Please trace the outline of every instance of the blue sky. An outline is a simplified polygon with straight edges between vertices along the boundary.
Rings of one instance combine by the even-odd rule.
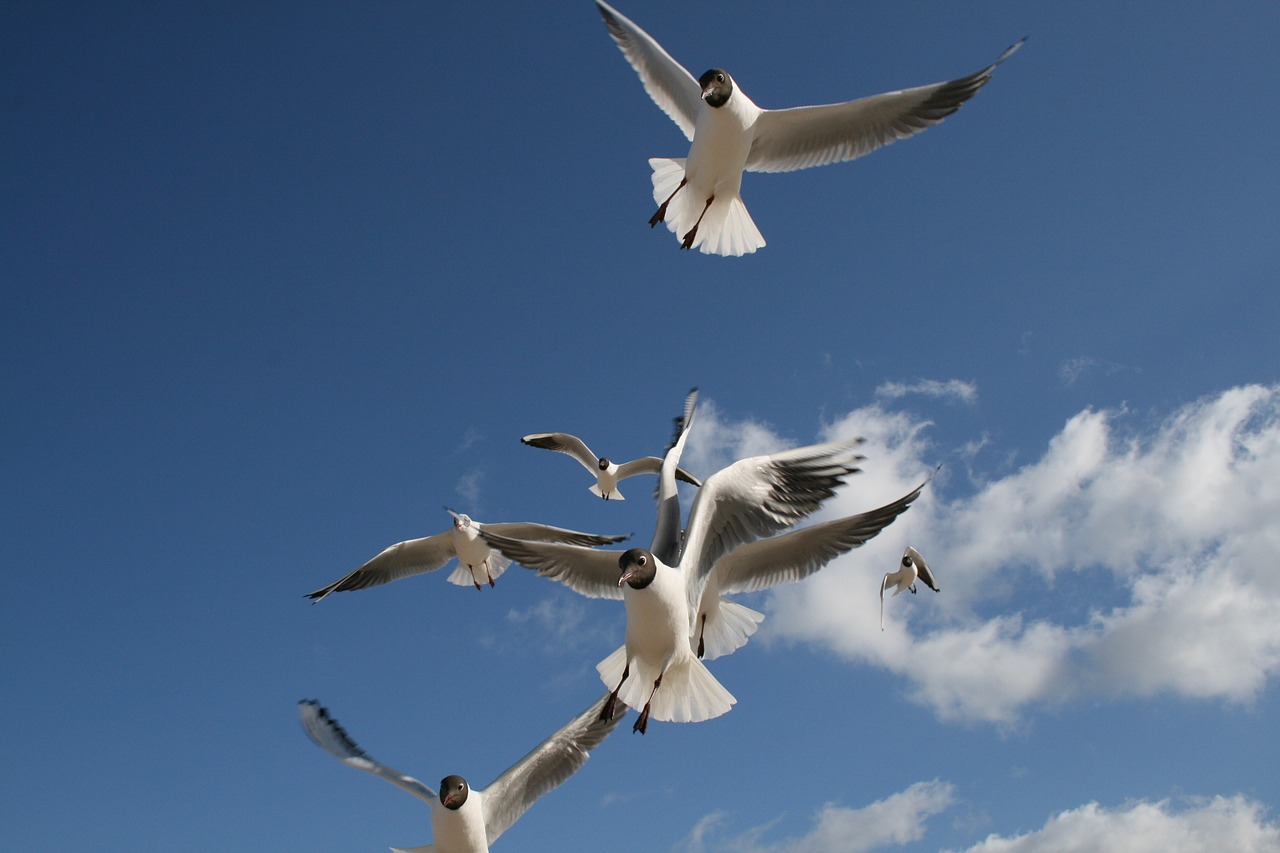
[[[889,502],[944,465],[918,504],[877,539],[803,583],[744,599],[768,617],[749,645],[711,667],[740,703],[717,720],[613,735],[578,775],[534,806],[495,849],[793,853],[815,850],[1280,849],[1277,718],[1280,707],[1280,352],[1275,343],[1280,173],[1275,164],[1276,5],[1171,3],[745,3],[709,16],[686,4],[633,1],[618,6],[694,72],[721,65],[765,108],[829,102],[952,78],[982,67],[1023,34],[1030,39],[975,99],[938,127],[850,164],[744,179],[743,196],[769,245],[741,260],[682,253],[665,230],[650,231],[649,156],[683,156],[688,143],[646,95],[587,0],[551,4],[5,4],[0,13],[2,395],[3,731],[0,839],[8,850],[376,850],[430,840],[422,804],[323,755],[299,730],[295,702],[319,698],[374,757],[431,783],[454,771],[483,786],[602,691],[593,666],[622,641],[622,606],[583,599],[520,568],[479,594],[432,575],[308,604],[303,596],[395,542],[445,530],[447,504],[484,521],[528,520],[649,540],[654,511],[642,484],[621,504],[596,501],[573,462],[519,445],[521,434],[564,429],[617,458],[661,452],[688,387],[703,391],[685,465],[702,477],[742,455],[857,434],[867,436],[865,469],[819,517],[834,518]],[[877,630],[878,582],[908,543],[927,555],[944,591],[889,600],[886,632]]]

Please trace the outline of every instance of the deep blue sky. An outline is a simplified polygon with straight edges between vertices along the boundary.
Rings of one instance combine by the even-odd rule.
[[[426,809],[389,786],[346,769],[309,743],[296,723],[296,700],[318,697],[372,755],[429,783],[456,771],[482,786],[602,692],[593,665],[622,641],[621,605],[583,599],[516,567],[482,594],[446,585],[443,572],[308,605],[303,597],[394,542],[445,530],[447,504],[484,521],[529,520],[649,540],[654,512],[643,482],[619,505],[595,501],[574,462],[518,444],[526,432],[567,430],[617,458],[661,452],[688,387],[701,387],[703,408],[685,460],[703,477],[739,456],[856,432],[868,436],[866,474],[832,503],[831,518],[891,501],[945,464],[920,504],[877,540],[800,586],[746,600],[769,617],[752,643],[711,668],[740,701],[723,719],[612,736],[577,777],[536,805],[498,844],[497,850],[744,851],[990,849],[1023,834],[1025,849],[1223,841],[1280,850],[1276,680],[1280,669],[1280,351],[1276,343],[1279,203],[1276,4],[1102,3],[618,4],[694,73],[721,65],[765,108],[835,101],[957,77],[982,67],[1023,34],[1030,39],[978,96],[940,126],[848,165],[744,179],[743,196],[769,245],[741,260],[681,253],[669,232],[652,230],[648,156],[684,156],[686,140],[648,98],[588,0],[555,3],[5,4],[0,11],[0,226],[3,567],[0,846],[16,850],[377,850],[430,840]],[[888,632],[876,628],[878,580],[909,542],[931,559],[944,591],[890,600]]]

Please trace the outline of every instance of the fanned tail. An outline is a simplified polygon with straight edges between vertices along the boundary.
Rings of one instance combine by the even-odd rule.
[[[668,228],[680,239],[702,218],[692,247],[704,253],[726,256],[739,256],[754,252],[766,244],[739,195],[718,199],[703,213],[705,201],[684,189],[676,192],[685,174],[686,158],[653,158],[648,162],[653,170],[652,178],[654,201],[660,205],[670,199],[664,218]]]
[[[459,561],[447,579],[449,583],[461,586],[472,586],[475,582],[485,586],[488,579],[484,575],[483,569],[480,570],[480,577],[473,578],[472,572],[467,565]],[[494,580],[501,576],[509,566],[511,561],[494,550],[487,559],[488,567],[488,576]]]
[[[717,606],[708,613],[702,636],[704,647],[703,660],[712,660],[731,653],[743,646],[756,631],[765,615],[721,596]],[[696,651],[697,636],[691,639]]]
[[[662,676],[662,685],[653,695],[650,706],[650,720],[680,722],[698,722],[717,717],[729,711],[736,700],[715,678],[700,660],[689,656],[671,665]],[[632,708],[642,709],[648,701],[659,672],[636,659],[631,665],[631,672],[619,691],[619,699]],[[622,646],[598,664],[597,668],[602,680],[610,690],[616,688],[626,665],[626,647]]]

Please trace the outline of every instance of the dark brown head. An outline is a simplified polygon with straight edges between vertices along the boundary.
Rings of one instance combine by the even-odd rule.
[[[701,97],[711,107],[718,108],[724,105],[729,99],[733,92],[733,84],[732,79],[728,73],[721,69],[714,68],[705,72],[698,80],[701,90]]]
[[[465,779],[458,775],[450,775],[441,780],[439,797],[442,804],[450,810],[457,810],[465,803],[469,793],[469,787]]]
[[[633,589],[639,590],[647,587],[656,578],[656,561],[652,553],[645,549],[639,548],[633,548],[623,553],[619,558],[620,577],[618,584],[620,588],[625,582]]]
[[[607,457],[600,457],[598,460],[598,466],[599,470],[603,471],[607,470],[610,466],[611,462]]]

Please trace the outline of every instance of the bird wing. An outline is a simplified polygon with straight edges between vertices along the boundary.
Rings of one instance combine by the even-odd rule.
[[[308,736],[320,747],[349,766],[376,776],[397,786],[414,796],[431,803],[438,797],[438,793],[415,778],[405,775],[372,759],[360,748],[335,719],[329,716],[328,711],[315,700],[302,700],[298,705],[301,723]]]
[[[650,97],[680,128],[688,140],[692,141],[698,112],[701,102],[701,88],[694,77],[668,54],[654,39],[632,21],[601,0],[597,0],[597,4],[612,37],[627,60],[636,71]]]
[[[614,729],[626,714],[626,706],[620,704],[612,719],[600,720],[601,711],[609,696],[605,694],[505,771],[482,792],[483,815],[488,844],[492,845],[539,797],[563,783],[588,760],[588,753],[602,742]]]
[[[906,552],[910,553],[917,569],[917,578],[927,586],[936,592],[941,591],[932,572],[932,571],[920,553],[912,547],[908,547]]]
[[[994,69],[1026,42],[1024,38],[1009,48],[994,62],[982,70],[958,79],[868,97],[843,103],[764,111],[756,122],[754,139],[745,167],[749,172],[783,172],[854,159],[900,139],[910,137],[939,122],[955,111],[987,83]]]
[[[405,541],[392,545],[352,572],[326,586],[309,593],[307,597],[317,602],[335,591],[350,591],[383,584],[408,576],[429,572],[438,569],[455,556],[450,533],[446,532],[428,537]]]
[[[476,524],[481,533],[489,532],[510,539],[515,539],[531,542],[553,542],[585,546],[591,546],[616,543],[627,539],[631,534],[615,535],[589,534],[542,524],[527,522]]]
[[[618,585],[619,576],[618,551],[598,550],[578,545],[552,542],[533,542],[507,537],[493,532],[493,525],[481,528],[480,535],[491,547],[506,557],[534,570],[540,575],[559,582],[587,597],[621,599],[624,595]]]
[[[738,545],[785,529],[818,509],[845,477],[859,470],[855,464],[863,458],[852,450],[863,441],[859,438],[848,442],[831,442],[740,460],[714,474],[706,480],[694,499],[679,567],[685,572],[686,590],[691,620],[696,617],[708,574],[719,559]]]
[[[744,544],[727,553],[718,563],[721,592],[727,594],[763,590],[782,583],[798,581],[816,572],[832,559],[862,545],[875,536],[909,508],[929,481],[924,483],[900,499],[874,510],[765,539]]]
[[[693,422],[699,390],[695,386],[686,396],[682,414],[675,419],[675,432],[663,460],[656,497],[657,507],[657,519],[649,550],[667,565],[678,565],[681,546],[681,515],[676,480],[680,477],[678,463]]]
[[[594,475],[598,475],[598,458],[580,438],[566,433],[542,433],[527,435],[521,438],[521,442],[527,445],[550,450],[568,455],[575,459]]]

